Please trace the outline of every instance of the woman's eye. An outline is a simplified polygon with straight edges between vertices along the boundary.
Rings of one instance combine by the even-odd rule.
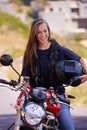
[[[39,32],[38,30],[37,34],[41,34],[40,30]]]
[[[47,32],[47,30],[44,30],[44,32]]]

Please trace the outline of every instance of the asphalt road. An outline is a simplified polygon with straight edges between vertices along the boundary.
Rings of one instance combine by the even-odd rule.
[[[75,125],[76,130],[87,130],[87,106],[78,106],[74,107],[73,111],[71,108],[72,118],[73,116],[73,121]]]

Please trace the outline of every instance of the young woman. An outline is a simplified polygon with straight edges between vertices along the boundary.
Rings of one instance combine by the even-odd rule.
[[[52,39],[50,33],[50,29],[48,24],[45,20],[41,19],[38,19],[32,22],[32,23],[28,41],[24,55],[23,62],[22,74],[21,74],[25,80],[27,76],[29,79],[29,83],[32,87],[36,87],[37,86],[49,88],[51,86],[55,88],[53,89],[57,89],[63,83],[58,83],[55,73],[55,66],[58,61],[63,60],[75,60],[81,63],[85,71],[85,74],[80,77],[82,83],[86,81],[87,79],[87,66],[82,58],[78,55],[72,51],[67,48],[60,45],[54,40],[56,39]],[[65,105],[61,105],[62,109],[62,110],[58,118],[60,125],[61,130],[74,130],[74,127],[69,107]],[[59,91],[60,96],[63,98],[65,98],[65,89],[63,86]]]

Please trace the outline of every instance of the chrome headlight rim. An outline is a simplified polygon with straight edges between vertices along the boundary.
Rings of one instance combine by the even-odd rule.
[[[25,105],[25,107],[22,109],[21,114],[24,123],[29,126],[38,126],[41,122],[43,122],[43,120],[46,117],[46,114],[44,108],[40,105],[38,103],[30,102],[27,105]],[[39,110],[37,110],[37,112],[39,114],[38,111],[40,110],[41,111],[40,114],[43,114],[39,116],[40,118],[38,119],[38,123],[35,124],[29,123],[29,120],[27,121],[27,109],[26,108],[27,108],[27,106],[29,107],[29,105],[32,105],[35,106],[40,109]],[[33,121],[34,120],[35,121],[35,118],[30,119]],[[29,111],[29,110],[28,110]],[[29,113],[28,113],[29,114]],[[29,118],[28,119],[29,119]]]

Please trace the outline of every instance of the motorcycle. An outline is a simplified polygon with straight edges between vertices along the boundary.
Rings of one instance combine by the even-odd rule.
[[[59,104],[65,104],[69,106],[71,108],[69,99],[68,101],[68,97],[71,98],[75,98],[75,97],[71,95],[67,95],[66,97],[67,97],[66,99],[62,99],[58,94],[58,88],[55,92],[52,86],[48,89],[47,89],[44,87],[40,87],[32,88],[32,86],[26,86],[24,81],[21,82],[21,76],[18,72],[13,66],[13,59],[10,55],[6,54],[5,54],[0,57],[0,63],[5,66],[11,66],[11,67],[18,75],[18,81],[13,80],[9,81],[2,79],[0,79],[0,83],[1,83],[5,86],[3,87],[7,87],[10,89],[14,91],[20,91],[20,93],[17,98],[16,104],[14,107],[16,110],[16,117],[15,122],[7,129],[10,130],[14,125],[14,130],[49,130],[59,130],[59,123],[57,118],[61,110],[61,105]]]

